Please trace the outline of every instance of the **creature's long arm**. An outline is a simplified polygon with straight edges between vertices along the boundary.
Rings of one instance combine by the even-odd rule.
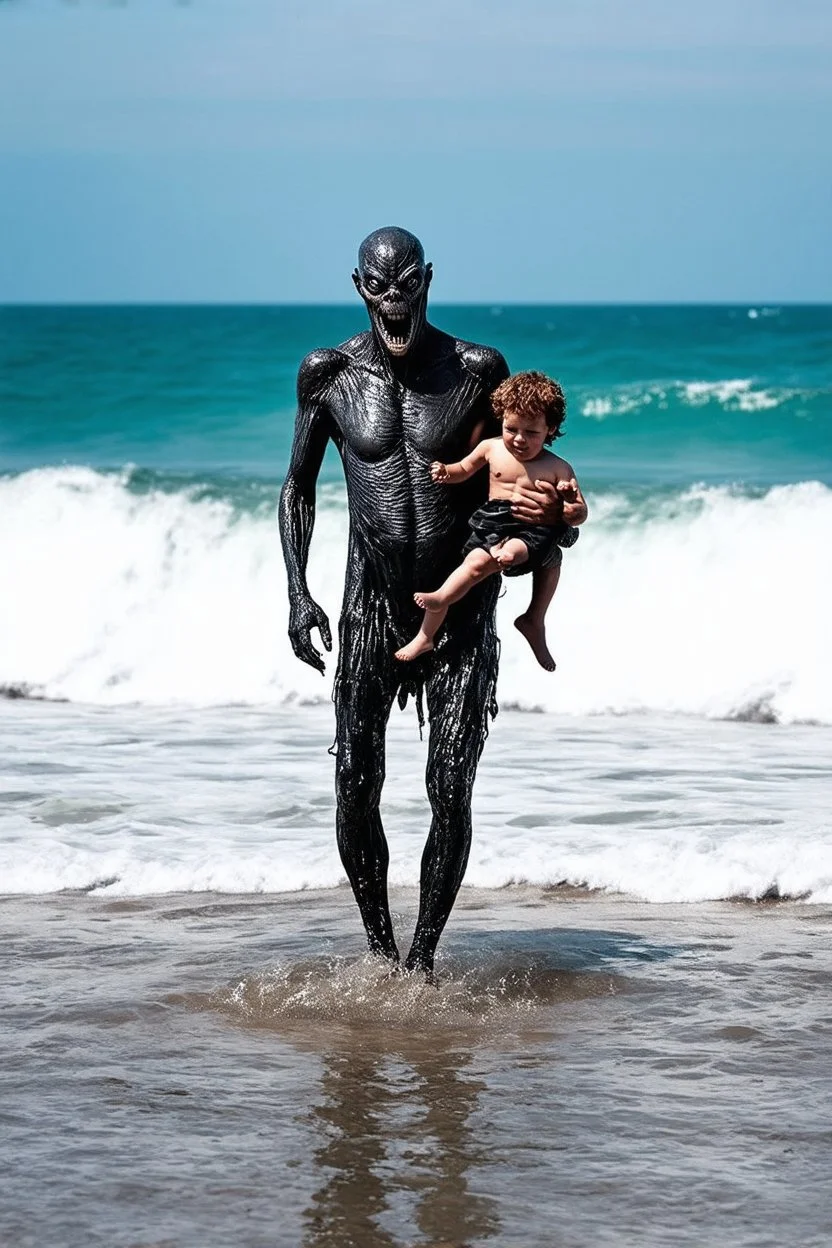
[[[321,351],[313,353],[304,360],[298,375],[298,409],[290,463],[280,498],[279,521],[287,578],[290,603],[289,637],[296,656],[323,673],[324,667],[322,656],[311,643],[310,630],[317,626],[325,649],[331,649],[331,636],[328,618],[309,593],[306,574],[310,544],[314,525],[316,485],[327,442],[331,434],[331,425],[321,401],[322,389],[331,373],[333,352]]]

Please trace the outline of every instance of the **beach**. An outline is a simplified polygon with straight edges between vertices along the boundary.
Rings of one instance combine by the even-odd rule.
[[[13,970],[3,993],[3,1242],[11,1244],[193,1245],[222,1244],[385,1245],[826,1244],[832,1229],[827,1199],[832,1141],[828,1124],[832,907],[727,903],[659,905],[518,886],[496,892],[464,889],[443,946],[438,989],[392,976],[359,953],[353,902],[345,889],[267,897],[194,894],[116,901],[84,895],[3,900],[0,919]],[[417,898],[413,890],[394,891],[396,923],[412,926]]]
[[[366,956],[359,918],[334,848],[329,707],[292,710],[92,708],[18,700],[5,705],[6,809],[18,809],[19,836],[5,823],[5,874],[19,893],[0,902],[8,974],[2,992],[3,1242],[18,1245],[371,1245],[824,1244],[832,1228],[825,1198],[832,1152],[827,1110],[832,1083],[832,907],[823,888],[832,868],[825,828],[830,729],[715,723],[706,739],[694,724],[644,717],[569,719],[554,724],[559,760],[547,765],[539,750],[545,715],[507,711],[494,723],[476,789],[474,842],[468,876],[440,947],[437,987],[396,976]],[[413,710],[391,720],[385,818],[395,880],[415,879],[428,811],[419,781],[424,758]],[[398,885],[391,896],[395,927],[403,948],[416,920],[417,890]],[[518,817],[510,780],[518,755],[539,764]],[[696,895],[745,886],[744,900],[644,902],[633,894]],[[608,873],[605,892],[567,882]],[[748,900],[785,892],[789,879],[802,901]],[[633,891],[625,896],[610,885],[614,870]],[[517,883],[537,873],[548,885]]]
[[[507,308],[438,308],[442,328],[501,348],[513,368],[540,367],[562,379],[570,408],[560,451],[574,464],[589,499],[590,521],[566,558],[548,632],[558,671],[542,673],[511,623],[528,602],[528,580],[508,583],[498,605],[500,713],[491,725],[474,793],[474,837],[465,880],[439,949],[435,987],[371,960],[334,840],[332,654],[324,678],[292,657],[274,508],[289,453],[298,359],[363,327],[361,308],[0,309],[0,551],[6,586],[0,620],[0,917],[7,969],[0,983],[0,1244],[202,1248],[224,1245],[544,1246],[825,1245],[830,1239],[832,976],[832,677],[828,554],[832,525],[828,308]],[[393,920],[403,954],[415,923],[420,860],[430,816],[423,783],[427,747],[413,705],[391,714],[382,816],[389,841]],[[321,471],[309,587],[335,623],[346,555],[347,511],[339,462],[329,453]]]

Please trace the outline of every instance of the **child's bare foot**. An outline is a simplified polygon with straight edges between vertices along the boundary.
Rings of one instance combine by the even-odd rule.
[[[418,592],[414,594],[414,599],[417,605],[424,610],[429,611],[439,611],[443,609],[444,604],[441,599],[441,596],[437,593]]]
[[[395,653],[395,658],[400,661],[411,661],[421,655],[434,649],[434,643],[420,630],[412,641]]]
[[[500,549],[494,557],[497,563],[502,567],[509,567],[514,563],[517,557],[516,552],[509,550]]]
[[[555,670],[556,664],[547,647],[544,625],[535,622],[524,613],[514,621],[516,627],[528,642],[540,666],[550,672]]]

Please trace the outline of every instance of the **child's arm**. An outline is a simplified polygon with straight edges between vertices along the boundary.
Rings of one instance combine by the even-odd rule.
[[[460,483],[468,479],[488,463],[490,440],[486,440],[479,443],[469,455],[459,462],[451,464],[445,464],[438,461],[431,464],[430,469],[431,477],[434,482],[444,484],[453,484]]]
[[[567,530],[584,523],[588,515],[587,505],[571,465],[557,456],[550,456],[557,462],[549,465],[550,477],[535,478],[528,486],[520,482],[515,486],[512,503],[512,512],[516,518],[535,524],[567,526]],[[572,542],[577,540],[577,534],[573,533]],[[563,544],[558,537],[558,544]]]
[[[585,522],[588,515],[588,508],[580,487],[570,466],[566,465],[569,470],[569,476],[559,479],[556,485],[557,491],[563,502],[563,519],[566,524],[573,526],[577,526]]]
[[[577,527],[586,521],[588,514],[588,508],[572,467],[569,463],[558,456],[554,456],[556,463],[553,485],[556,496],[562,505],[562,516],[564,524]],[[535,485],[540,487],[542,483],[536,480]]]

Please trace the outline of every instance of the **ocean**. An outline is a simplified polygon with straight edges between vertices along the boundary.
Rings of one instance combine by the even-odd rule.
[[[4,979],[0,1233],[0,1244],[503,1245],[826,1244],[832,1231],[817,1190],[832,1150],[828,1127],[832,898],[832,577],[832,307],[432,307],[440,328],[500,348],[513,369],[542,368],[562,381],[569,409],[558,451],[574,465],[591,509],[579,542],[568,552],[548,631],[558,671],[543,673],[510,623],[528,601],[528,581],[507,581],[497,612],[502,645],[498,715],[485,749],[474,798],[474,841],[465,885],[438,952],[438,988],[383,977],[363,955],[363,931],[334,844],[331,684],[292,656],[275,507],[291,444],[296,367],[311,348],[336,344],[366,326],[358,307],[0,308],[0,922],[12,962]],[[426,748],[412,709],[393,712],[384,802],[396,926],[406,950],[428,817],[423,781]],[[309,575],[311,591],[336,621],[345,562],[347,516],[340,464],[332,451],[323,464]]]

